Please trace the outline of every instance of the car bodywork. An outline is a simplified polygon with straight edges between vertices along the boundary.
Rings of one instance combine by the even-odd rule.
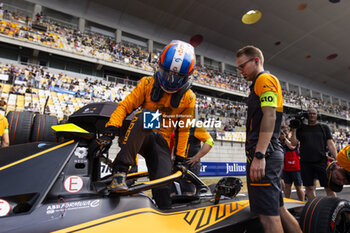
[[[249,203],[246,198],[238,197],[222,200],[218,204],[214,203],[215,196],[208,189],[189,200],[178,198],[170,210],[159,210],[152,199],[140,192],[162,184],[173,181],[183,176],[186,171],[178,171],[169,177],[143,183],[131,188],[129,193],[125,195],[111,195],[106,188],[110,180],[99,178],[99,171],[100,159],[88,155],[88,132],[81,132],[70,132],[74,139],[59,143],[36,142],[12,146],[0,149],[0,227],[0,232],[109,232],[125,230],[129,232],[152,232],[156,229],[162,232],[203,232],[232,230],[237,229],[243,232],[249,228],[253,228],[259,225],[256,217],[249,212]],[[290,199],[285,199],[287,207],[292,210],[300,209],[304,204]],[[146,174],[132,174],[127,178],[135,178]],[[199,185],[205,186],[196,178]],[[252,221],[258,223],[252,225]]]

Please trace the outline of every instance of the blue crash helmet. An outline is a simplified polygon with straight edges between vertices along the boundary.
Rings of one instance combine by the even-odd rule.
[[[193,46],[187,43],[182,41],[177,40],[172,42],[165,47],[160,56],[159,63],[159,69],[155,75],[159,82],[163,90],[169,93],[174,93],[178,91],[182,88],[188,83],[189,77],[193,72],[195,67],[196,61],[194,50]]]

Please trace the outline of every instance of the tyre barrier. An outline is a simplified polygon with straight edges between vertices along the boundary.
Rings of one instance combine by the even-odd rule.
[[[14,145],[18,144],[27,143],[30,141],[31,131],[31,125],[32,127],[34,113],[32,112],[22,112],[10,111],[7,115],[6,117],[8,121],[9,125],[9,139],[10,145]]]
[[[44,141],[56,142],[56,136],[55,131],[50,127],[58,124],[58,120],[57,117],[49,115],[37,114],[36,114],[34,118],[31,137],[31,142]]]
[[[346,233],[350,232],[350,201],[344,200],[334,197],[318,197],[311,200],[305,205],[301,215],[299,223],[301,228],[304,233],[325,233],[342,232]]]

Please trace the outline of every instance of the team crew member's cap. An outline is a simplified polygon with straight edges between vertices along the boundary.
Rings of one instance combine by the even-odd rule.
[[[342,191],[343,187],[343,185],[341,185],[337,184],[332,181],[332,177],[333,173],[332,172],[335,168],[337,165],[335,160],[334,162],[330,163],[327,168],[326,170],[328,182],[328,189],[329,187],[332,191],[337,192],[338,192]]]

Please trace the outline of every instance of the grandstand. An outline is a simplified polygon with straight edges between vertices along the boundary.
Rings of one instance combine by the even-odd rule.
[[[158,55],[164,44],[174,37],[184,38],[183,34],[169,33],[162,36],[146,34],[145,24],[152,28],[153,23],[144,21],[148,19],[135,19],[129,16],[125,18],[130,23],[141,22],[136,28],[132,25],[128,28],[126,23],[114,26],[106,21],[113,21],[112,9],[104,18],[98,17],[102,13],[91,9],[91,14],[78,17],[82,13],[75,8],[69,9],[59,1],[40,5],[40,1],[6,0],[3,5],[4,14],[0,24],[0,77],[1,82],[0,95],[6,99],[7,106],[2,109],[4,115],[10,111],[24,111],[43,112],[48,97],[48,107],[45,112],[62,120],[83,106],[91,102],[112,101],[118,102],[123,99],[142,76],[152,75],[157,66]],[[242,154],[243,148],[241,132],[244,132],[245,116],[245,99],[248,95],[249,84],[241,80],[233,63],[234,54],[227,48],[219,48],[214,53],[212,44],[206,44],[207,50],[198,46],[197,66],[192,78],[193,89],[197,96],[198,118],[214,118],[223,121],[222,128],[214,129],[219,146],[203,159],[209,161],[244,161]],[[330,125],[338,142],[339,147],[349,141],[350,99],[343,89],[335,90],[335,86],[317,85],[314,90],[313,85],[306,86],[300,83],[299,75],[283,70],[283,66],[266,63],[272,70],[276,69],[281,76],[286,115],[292,114],[312,106],[318,109],[322,116],[322,120]],[[39,20],[34,17],[37,13],[43,14]],[[228,55],[230,59],[219,59]],[[222,56],[218,55],[222,51]]]

